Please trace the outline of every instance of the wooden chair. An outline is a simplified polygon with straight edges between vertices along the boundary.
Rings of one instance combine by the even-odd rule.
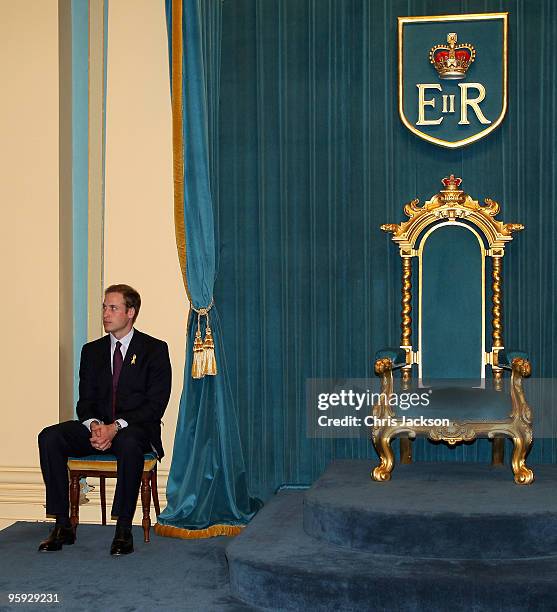
[[[83,457],[69,457],[68,466],[70,482],[70,498],[71,522],[73,527],[77,528],[79,521],[79,507],[80,487],[79,483],[81,478],[96,477],[100,478],[100,489],[102,524],[106,526],[106,478],[117,478],[117,460],[115,455],[108,454],[104,455],[91,455]],[[141,483],[141,498],[143,513],[142,525],[144,533],[144,542],[150,542],[150,514],[151,494],[157,517],[160,513],[157,485],[157,459],[154,452],[144,454],[144,466]]]

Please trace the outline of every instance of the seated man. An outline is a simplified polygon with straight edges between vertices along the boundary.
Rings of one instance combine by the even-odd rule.
[[[161,437],[161,420],[169,399],[171,388],[171,368],[167,344],[135,329],[133,325],[139,313],[141,302],[140,294],[128,285],[120,284],[106,288],[103,306],[103,326],[108,335],[83,346],[80,365],[79,399],[76,410],[79,421],[68,421],[45,428],[38,436],[41,467],[46,487],[46,513],[56,517],[55,527],[47,539],[40,544],[39,551],[55,551],[75,542],[76,536],[69,519],[69,488],[67,461],[69,456],[84,456],[95,453],[111,453],[117,456],[117,483],[111,515],[118,516],[115,536],[109,553],[115,555],[133,553],[133,540],[131,530],[143,469],[145,452],[155,451],[160,460],[163,456]]]

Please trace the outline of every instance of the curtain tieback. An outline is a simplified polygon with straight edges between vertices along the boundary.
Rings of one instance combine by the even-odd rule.
[[[192,306],[193,310],[197,313],[197,328],[193,348],[192,378],[197,379],[203,378],[207,375],[217,375],[217,369],[213,337],[209,319],[209,312],[214,304],[213,298],[207,307],[198,309]],[[201,330],[201,317],[206,317],[205,339],[202,339]]]

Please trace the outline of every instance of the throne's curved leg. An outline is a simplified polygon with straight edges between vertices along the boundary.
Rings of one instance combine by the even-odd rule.
[[[531,365],[529,361],[521,357],[516,357],[511,361],[512,371],[511,377],[512,419],[511,431],[514,444],[513,452],[511,461],[515,482],[520,485],[532,484],[535,475],[525,464],[525,458],[532,444],[533,436],[531,421],[531,410],[526,400],[522,385],[522,379],[531,376]]]
[[[515,431],[513,435],[514,448],[511,461],[515,482],[520,485],[527,485],[532,483],[534,479],[534,472],[525,465],[525,458],[529,450],[532,443],[532,435],[531,430],[520,429],[519,431]]]
[[[385,482],[391,480],[391,473],[394,467],[394,453],[391,447],[391,436],[385,432],[379,432],[373,436],[373,444],[381,460],[380,465],[374,468],[371,475],[374,480],[381,482]]]

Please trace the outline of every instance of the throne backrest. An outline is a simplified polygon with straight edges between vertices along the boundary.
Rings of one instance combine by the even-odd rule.
[[[442,180],[444,188],[421,207],[417,199],[407,204],[403,210],[410,219],[399,224],[383,225],[382,229],[393,234],[392,240],[398,244],[402,263],[402,301],[401,346],[406,352],[407,364],[403,370],[403,376],[409,379],[412,366],[416,365],[419,379],[450,378],[484,380],[488,364],[492,367],[495,377],[500,377],[497,354],[503,349],[502,294],[502,262],[506,243],[512,240],[512,232],[524,229],[521,224],[507,224],[495,219],[500,209],[499,203],[487,198],[482,205],[460,189],[461,179],[451,176]],[[413,289],[417,283],[417,291],[413,297]]]
[[[482,237],[469,223],[454,220],[436,223],[423,232],[418,244],[418,352],[419,356],[418,371],[420,379],[430,380],[439,378],[464,379],[480,379],[485,377],[485,249]]]

